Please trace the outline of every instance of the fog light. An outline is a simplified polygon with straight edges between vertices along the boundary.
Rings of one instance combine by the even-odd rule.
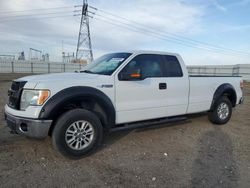
[[[20,128],[21,131],[23,132],[27,132],[28,131],[28,127],[27,124],[23,123],[21,123]]]

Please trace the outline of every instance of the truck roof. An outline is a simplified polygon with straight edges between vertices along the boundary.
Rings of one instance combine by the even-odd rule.
[[[129,51],[124,51],[124,52],[136,54],[159,54],[170,55],[179,56],[179,54],[177,53],[167,52],[161,51],[147,50],[127,50]]]

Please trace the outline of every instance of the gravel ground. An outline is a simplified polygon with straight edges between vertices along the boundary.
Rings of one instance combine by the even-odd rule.
[[[231,120],[227,125],[219,126],[212,125],[208,120],[207,115],[199,115],[190,117],[186,122],[163,125],[157,127],[123,132],[113,133],[106,137],[102,146],[91,156],[78,160],[70,160],[63,157],[53,150],[50,137],[41,141],[29,139],[18,135],[10,134],[3,119],[3,107],[7,100],[6,92],[11,82],[0,82],[0,105],[1,109],[0,114],[0,187],[105,187],[227,187],[250,187],[250,104],[250,84],[248,84],[245,93],[245,103],[235,109]]]

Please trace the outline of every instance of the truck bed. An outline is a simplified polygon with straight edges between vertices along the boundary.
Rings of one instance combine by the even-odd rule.
[[[217,88],[221,85],[226,83],[230,83],[235,89],[237,96],[241,96],[240,82],[241,78],[240,76],[218,76],[198,75],[189,75],[190,88],[189,89],[189,103],[187,113],[194,113],[202,111],[206,111],[210,109],[212,99]],[[237,105],[239,102],[240,98],[237,98]]]

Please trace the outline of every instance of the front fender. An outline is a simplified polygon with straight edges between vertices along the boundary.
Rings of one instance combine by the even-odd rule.
[[[46,102],[41,111],[39,115],[39,119],[54,119],[55,116],[65,102],[68,101],[78,98],[89,99],[87,98],[93,99],[97,102],[103,107],[107,114],[107,122],[109,126],[111,126],[115,124],[115,109],[112,102],[108,96],[101,91],[97,89],[91,87],[81,86],[74,86],[76,87],[71,87],[64,89],[60,91],[54,95]]]

